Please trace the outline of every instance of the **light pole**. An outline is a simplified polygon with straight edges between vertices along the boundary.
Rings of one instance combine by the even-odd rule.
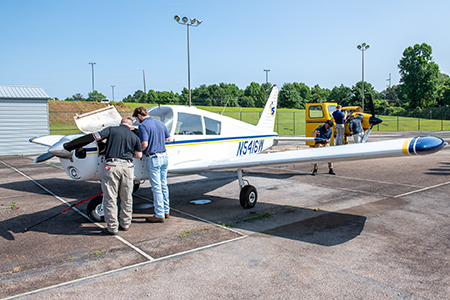
[[[183,17],[180,22],[180,16],[176,15],[175,14],[174,19],[177,23],[188,26],[187,27],[187,44],[188,64],[188,79],[189,99],[189,106],[191,106],[191,94],[190,73],[190,58],[189,39],[189,27],[191,26],[195,27],[199,26],[202,22],[202,20],[195,19],[188,19],[187,17]]]
[[[369,47],[370,46],[365,43],[361,43],[363,44],[356,46],[358,47],[356,48],[362,52],[362,108],[364,112],[364,53]]]
[[[266,85],[268,82],[268,72],[270,72],[270,70],[264,70],[265,73],[266,71]]]
[[[95,62],[91,63],[88,64],[91,64],[92,68],[92,94],[93,100],[95,100],[94,97],[95,97],[94,94],[94,66],[96,63]]]
[[[112,99],[114,103],[114,89],[115,85],[111,85],[112,89]]]

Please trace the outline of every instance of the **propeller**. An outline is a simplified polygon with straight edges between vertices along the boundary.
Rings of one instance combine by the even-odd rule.
[[[71,151],[82,147],[89,144],[94,141],[95,141],[93,134],[87,134],[83,136],[82,136],[71,141],[63,144],[64,149],[68,151]]]
[[[39,156],[34,159],[34,163],[37,163],[45,161],[53,157],[54,157],[54,155],[50,153],[46,152],[48,153],[45,153]]]
[[[380,118],[375,116],[375,112],[371,94],[366,94],[365,97],[369,100],[369,104],[371,112],[371,116],[369,119],[369,124],[371,125],[369,129],[365,134],[362,140],[362,143],[366,142],[366,141],[368,138],[374,125],[377,125],[383,122],[384,121]]]

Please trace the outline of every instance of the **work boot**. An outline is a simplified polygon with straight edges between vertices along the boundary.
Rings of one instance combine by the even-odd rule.
[[[155,216],[151,216],[153,217],[148,217],[147,216],[146,221],[153,223],[163,223],[165,219],[166,218],[158,218]]]
[[[317,175],[317,169],[314,169],[311,175],[313,176]]]
[[[336,175],[335,171],[333,169],[329,169],[329,174],[334,175]]]
[[[119,226],[119,230],[122,231],[128,231],[129,229],[129,225],[128,227],[124,227],[120,225]]]
[[[165,219],[168,219],[170,215],[171,214],[167,213],[165,215]]]
[[[103,232],[109,235],[116,235],[119,233],[117,232],[109,231],[107,227],[106,226],[103,230]]]

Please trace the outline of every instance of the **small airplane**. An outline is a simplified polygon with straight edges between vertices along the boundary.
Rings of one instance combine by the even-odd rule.
[[[257,189],[243,178],[243,169],[253,167],[276,166],[298,164],[308,164],[332,161],[347,161],[347,160],[431,154],[441,150],[447,143],[438,137],[430,136],[338,146],[275,152],[265,151],[284,139],[273,131],[277,107],[278,87],[274,85],[257,125],[253,125],[218,114],[191,107],[172,105],[148,108],[149,115],[164,122],[172,137],[172,141],[166,144],[169,160],[169,176],[175,176],[201,173],[220,170],[236,170],[240,192],[239,198],[242,208],[253,208],[257,202]],[[94,141],[92,133],[109,126],[118,126],[122,117],[112,105],[108,107],[74,117],[76,124],[82,133],[64,136],[60,135],[53,135],[30,138],[30,142],[39,144],[49,147],[48,152],[36,158],[35,163],[41,162],[55,156],[59,158],[64,169],[71,179],[79,181],[100,181],[105,160],[105,141]],[[141,182],[148,179],[147,159],[144,155],[141,159],[134,159],[135,171],[135,191]],[[102,197],[95,197],[88,205],[88,215],[95,221],[102,221]],[[379,118],[372,121],[379,123]]]

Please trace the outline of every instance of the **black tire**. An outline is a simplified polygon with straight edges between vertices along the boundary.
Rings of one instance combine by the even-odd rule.
[[[240,196],[240,203],[243,208],[247,209],[252,208],[256,205],[257,201],[257,192],[255,187],[251,185],[246,185],[241,189]]]
[[[92,221],[97,222],[103,222],[104,220],[104,215],[102,203],[103,196],[98,196],[89,201],[87,208],[87,214]]]
[[[134,193],[139,189],[140,185],[140,181],[134,180],[133,181],[133,193]]]

